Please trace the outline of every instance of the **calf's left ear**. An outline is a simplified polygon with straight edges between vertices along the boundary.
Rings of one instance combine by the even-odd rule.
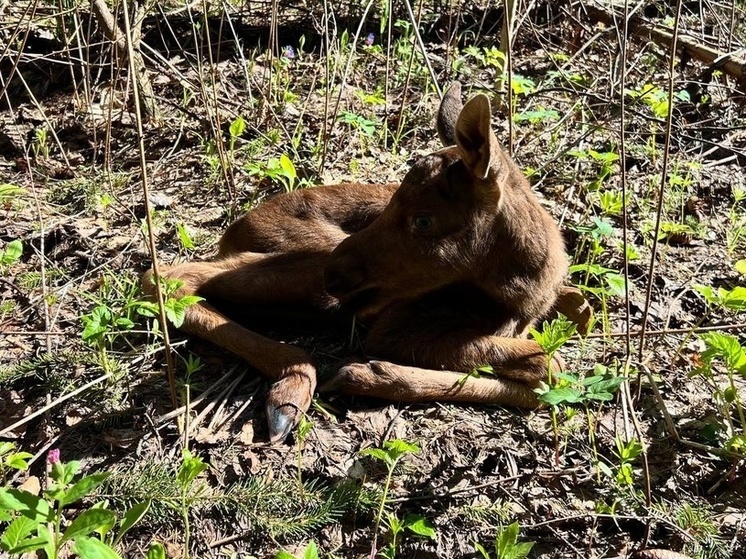
[[[460,112],[456,125],[456,143],[460,150],[464,162],[475,177],[479,179],[486,179],[498,148],[497,140],[491,126],[491,114],[489,98],[480,93],[468,101]]]

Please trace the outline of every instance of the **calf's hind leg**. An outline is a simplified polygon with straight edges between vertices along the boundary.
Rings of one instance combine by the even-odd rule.
[[[370,396],[391,401],[410,402],[427,402],[446,401],[506,405],[524,408],[536,408],[539,402],[533,390],[547,375],[547,359],[534,341],[495,337],[479,340],[474,347],[451,348],[456,355],[473,350],[476,346],[482,347],[460,366],[454,362],[430,361],[420,366],[408,365],[379,360],[345,364],[336,372],[333,378],[322,387],[324,391],[333,390],[352,395]],[[492,366],[496,376],[470,376],[469,372],[482,365]],[[560,359],[554,359],[550,365],[554,371],[562,370]],[[444,338],[435,343],[447,343]],[[492,349],[482,352],[490,344]]]
[[[390,310],[372,326],[366,345],[366,353],[375,359],[366,363],[353,363],[342,366],[332,380],[323,387],[336,389],[347,394],[366,395],[397,401],[412,402],[445,401],[498,404],[529,408],[538,406],[538,401],[533,390],[547,375],[548,366],[558,371],[563,367],[558,358],[549,363],[540,346],[532,340],[495,335],[496,331],[512,334],[511,322],[500,324],[491,319],[494,314],[474,306],[466,298],[443,302],[439,305],[404,304]],[[477,378],[468,374],[475,369],[486,364],[492,367],[495,376]]]
[[[210,303],[213,299],[239,306],[254,303],[313,302],[320,289],[324,255],[315,253],[283,254],[269,254],[243,253],[234,257],[212,262],[189,263],[164,269],[162,273],[163,278],[180,280],[184,284],[171,296],[177,298],[187,295],[198,295],[206,299],[187,308],[181,331],[199,336],[229,350],[247,361],[266,377],[274,381],[266,405],[270,437],[272,441],[284,438],[309,406],[316,386],[316,368],[310,356],[302,349],[270,339],[246,328],[220,312]],[[151,270],[142,277],[143,290],[152,296],[155,290]]]

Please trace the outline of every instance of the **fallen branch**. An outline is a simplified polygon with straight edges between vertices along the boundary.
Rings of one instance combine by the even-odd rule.
[[[135,74],[132,78],[137,81],[137,91],[147,119],[159,123],[161,119],[160,113],[142,54],[139,49],[141,27],[143,19],[139,13],[135,19],[137,23],[133,31],[132,65]],[[127,56],[128,51],[126,38],[104,0],[92,0],[91,7],[98,21],[103,27],[109,39],[113,41],[118,50],[123,56]]]
[[[685,53],[691,57],[704,63],[714,69],[719,69],[738,80],[739,84],[746,87],[746,59],[742,50],[729,53],[724,53],[702,43],[702,39],[679,33],[676,46],[677,53]],[[651,41],[659,45],[670,49],[673,36],[672,30],[665,26],[648,22],[642,16],[632,15],[627,23],[631,35],[646,41]],[[612,27],[624,17],[621,12],[589,2],[584,1],[581,5],[581,11],[585,13],[591,21],[599,21]]]

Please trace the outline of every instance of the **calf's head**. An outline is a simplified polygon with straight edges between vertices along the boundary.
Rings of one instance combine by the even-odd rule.
[[[407,174],[386,208],[369,227],[347,238],[334,250],[324,275],[326,289],[329,294],[354,307],[363,315],[375,313],[393,300],[415,297],[456,282],[479,282],[488,256],[502,232],[501,211],[508,192],[508,182],[524,181],[520,173],[499,146],[491,127],[490,103],[486,96],[478,95],[462,106],[459,86],[454,84],[443,99],[438,116],[438,131],[443,143],[448,146],[417,161]]]

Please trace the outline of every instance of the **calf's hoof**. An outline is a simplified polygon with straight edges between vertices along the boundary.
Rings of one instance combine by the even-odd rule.
[[[307,370],[290,374],[282,378],[271,386],[267,400],[266,409],[270,442],[276,442],[284,440],[310,406],[315,388],[315,371],[311,375]]]

